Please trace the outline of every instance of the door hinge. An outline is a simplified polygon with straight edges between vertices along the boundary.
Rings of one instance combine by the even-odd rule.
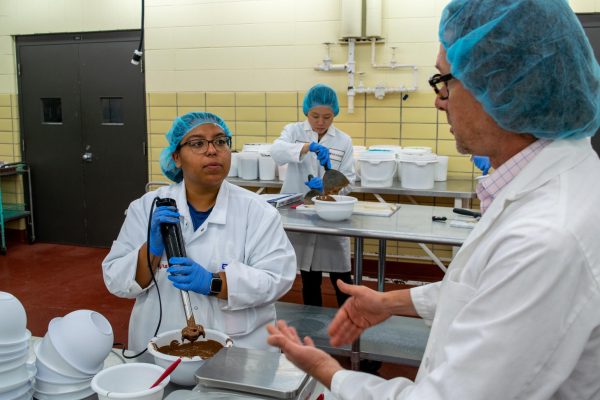
[[[21,64],[19,63],[17,63],[17,76],[21,76]]]
[[[25,152],[25,142],[23,138],[21,141],[21,151],[23,155]]]

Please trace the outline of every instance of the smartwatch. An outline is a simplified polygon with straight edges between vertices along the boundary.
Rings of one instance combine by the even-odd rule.
[[[215,296],[221,293],[223,283],[219,273],[214,273],[213,272],[212,277],[210,284],[210,290],[209,295]]]

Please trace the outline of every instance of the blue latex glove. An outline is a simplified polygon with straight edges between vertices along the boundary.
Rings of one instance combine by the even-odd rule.
[[[148,245],[150,252],[155,256],[162,256],[164,249],[164,245],[160,229],[160,225],[163,223],[179,223],[179,214],[176,207],[170,206],[159,206],[154,211],[151,219],[150,236],[150,242]]]
[[[490,168],[491,168],[491,164],[488,156],[477,156],[473,155],[471,158],[472,161],[477,168],[481,170],[483,175],[487,175]]]
[[[327,169],[331,169],[331,164],[329,154],[329,149],[326,147],[316,142],[312,142],[309,146],[310,151],[315,153],[321,165]]]
[[[210,288],[212,277],[212,273],[208,271],[202,266],[191,259],[186,257],[171,257],[169,261],[170,266],[167,271],[169,272],[168,279],[172,281],[174,286],[180,290],[193,291],[201,294],[208,295],[210,292]]]
[[[313,177],[313,178],[309,180],[304,182],[310,189],[315,189],[321,191],[319,192],[323,192],[323,183],[322,178],[318,177]]]

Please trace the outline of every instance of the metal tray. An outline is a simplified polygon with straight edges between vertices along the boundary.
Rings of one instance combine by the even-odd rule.
[[[196,372],[196,379],[198,384],[208,387],[223,389],[268,396],[280,399],[295,399],[307,382],[308,375],[297,368],[280,353],[251,349],[233,347],[231,348],[224,348],[200,367]]]

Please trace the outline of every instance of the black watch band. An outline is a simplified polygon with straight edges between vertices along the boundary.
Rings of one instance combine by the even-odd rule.
[[[222,285],[223,283],[219,273],[213,273],[210,285],[210,290],[209,294],[213,296],[215,296],[221,293],[222,289]]]

